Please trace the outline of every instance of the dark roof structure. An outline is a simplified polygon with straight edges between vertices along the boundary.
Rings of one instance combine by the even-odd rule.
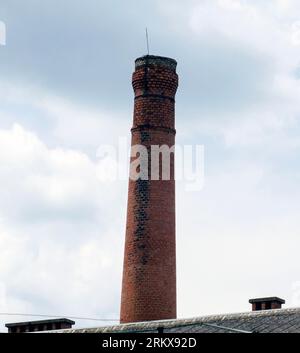
[[[72,329],[58,331],[62,333],[140,333],[144,332],[151,333],[156,333],[160,332],[169,333],[300,333],[300,308],[295,308],[291,309],[286,309],[266,310],[232,314],[217,315],[198,317],[190,319],[183,319],[156,321],[110,326],[82,329]]]
[[[13,323],[8,323],[4,325],[9,329],[9,333],[35,332],[42,331],[46,331],[62,329],[68,329],[72,327],[75,323],[75,322],[66,318],[60,318],[56,319],[51,319],[34,321],[30,321]]]
[[[75,323],[74,321],[66,318],[61,318],[57,319],[32,321],[21,322],[13,323],[8,323],[4,325],[9,328],[9,327],[22,326],[26,326],[31,324],[35,325],[39,324],[58,323],[68,323],[74,325]]]
[[[271,302],[277,302],[281,304],[285,304],[285,300],[278,297],[267,297],[265,298],[259,298],[251,299],[250,298],[249,303],[254,304],[254,303]]]

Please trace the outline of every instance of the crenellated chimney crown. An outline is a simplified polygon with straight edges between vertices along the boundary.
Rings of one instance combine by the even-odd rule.
[[[132,77],[132,84],[135,95],[135,106],[133,128],[140,126],[148,125],[154,127],[162,127],[174,129],[175,127],[174,116],[174,108],[175,96],[178,85],[178,76],[176,72],[177,62],[173,59],[157,56],[153,56],[147,55],[135,60],[135,71]]]

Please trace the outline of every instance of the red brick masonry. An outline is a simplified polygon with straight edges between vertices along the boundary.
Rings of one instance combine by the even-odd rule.
[[[126,236],[123,275],[120,323],[167,319],[176,319],[176,259],[175,236],[175,191],[174,168],[174,156],[171,155],[171,180],[145,180],[129,181]],[[178,77],[176,73],[176,61],[168,58],[148,55],[137,59],[135,63],[135,70],[132,81],[135,97],[134,113],[132,133],[132,145],[140,144],[146,146],[149,151],[151,145],[167,145],[171,148],[175,143],[175,96],[178,85]],[[149,168],[151,165],[151,156],[149,152]]]

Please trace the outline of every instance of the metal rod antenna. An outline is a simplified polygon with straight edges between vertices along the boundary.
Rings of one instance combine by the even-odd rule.
[[[149,54],[149,43],[148,30],[146,26],[146,36],[147,50],[148,56]]]

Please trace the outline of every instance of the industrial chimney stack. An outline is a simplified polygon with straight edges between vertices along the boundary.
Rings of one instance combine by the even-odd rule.
[[[145,146],[149,152],[148,157],[149,179],[129,180],[127,219],[123,275],[120,323],[168,319],[176,319],[176,260],[175,237],[175,191],[174,168],[174,154],[171,154],[170,163],[170,180],[162,180],[161,174],[159,180],[151,180],[151,146],[159,146],[166,145],[171,148],[175,143],[175,96],[178,84],[178,77],[176,73],[176,61],[172,59],[158,56],[147,55],[136,59],[132,82],[135,95],[132,134],[132,146],[137,145]],[[160,170],[162,161],[160,160]]]

